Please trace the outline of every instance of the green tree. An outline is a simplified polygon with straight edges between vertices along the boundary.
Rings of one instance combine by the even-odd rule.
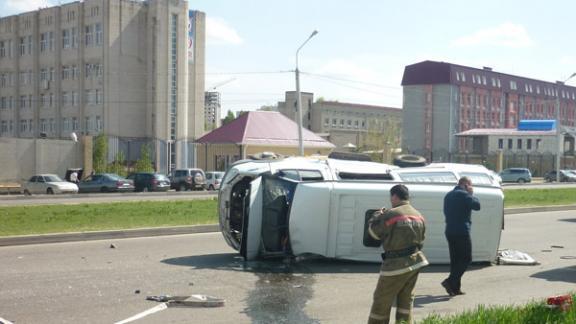
[[[149,145],[145,144],[141,146],[140,158],[136,161],[135,168],[135,172],[153,172],[154,170],[152,166],[152,162]]]
[[[93,160],[93,168],[96,173],[102,173],[107,171],[107,164],[108,144],[107,135],[101,134],[96,137],[94,141]]]
[[[123,151],[120,151],[116,154],[114,162],[109,166],[109,172],[111,172],[119,175],[123,177],[127,176],[127,172],[125,166],[125,156]]]
[[[222,125],[225,125],[229,123],[235,119],[236,118],[231,110],[228,110],[228,112],[226,116],[222,121]]]

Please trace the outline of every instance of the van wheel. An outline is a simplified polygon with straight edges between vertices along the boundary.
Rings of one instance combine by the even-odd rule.
[[[53,189],[51,188],[47,188],[47,189],[46,193],[51,195],[54,194]]]
[[[147,188],[146,186],[142,188],[142,192],[148,192],[149,191],[148,186]]]
[[[26,189],[25,191],[24,189],[24,194],[28,196],[31,196],[31,192],[30,191]]]
[[[107,187],[103,187],[99,190],[104,193],[108,192],[108,188]]]
[[[524,183],[527,181],[525,179],[521,178],[516,181],[519,183]]]
[[[179,186],[177,191],[185,191],[186,189],[186,185],[183,183],[182,182]]]
[[[214,187],[213,185],[209,185],[209,186],[208,190],[212,191],[216,189]]]

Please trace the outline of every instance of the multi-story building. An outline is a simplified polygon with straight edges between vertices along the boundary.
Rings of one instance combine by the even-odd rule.
[[[516,128],[520,119],[556,119],[557,106],[560,107],[560,121],[563,126],[574,127],[576,118],[576,87],[567,86],[562,82],[554,83],[497,72],[487,67],[480,69],[443,62],[425,61],[405,67],[402,83],[403,89],[403,115],[404,121],[402,146],[404,150],[425,156],[431,160],[450,160],[452,155],[471,150],[472,141],[467,137],[455,135],[471,129],[486,128]]]
[[[220,116],[221,114],[221,104],[220,93],[215,91],[206,91],[205,94],[205,107],[204,112],[205,118],[206,130],[212,130],[217,128],[221,126]]]
[[[322,136],[341,149],[344,148],[355,147],[359,149],[378,149],[399,147],[401,139],[402,119],[402,110],[397,108],[330,101],[313,101],[313,93],[301,92],[302,102],[302,126]],[[278,111],[293,120],[297,120],[296,91],[286,91],[285,102],[278,102]]]
[[[85,0],[6,17],[0,19],[0,136],[31,138],[69,138],[73,132],[76,136],[106,134],[109,140],[109,159],[122,150],[128,160],[137,160],[141,144],[147,144],[152,148],[156,169],[167,172],[169,168],[189,166],[192,162],[192,142],[204,133],[204,78],[205,14],[188,10],[188,1],[148,0],[144,1],[122,0]]]

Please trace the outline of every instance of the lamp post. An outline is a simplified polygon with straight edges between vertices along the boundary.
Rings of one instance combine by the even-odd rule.
[[[560,97],[561,89],[559,91],[560,85],[564,85],[567,81],[576,76],[576,73],[574,73],[562,82],[558,82],[558,89],[556,95],[556,130],[557,142],[556,167],[556,181],[560,183],[560,170],[561,156],[564,152],[564,143],[563,136],[561,130],[560,107]]]
[[[298,132],[299,156],[304,156],[303,136],[302,131],[302,108],[299,77],[298,60],[298,56],[299,52],[306,43],[319,32],[314,30],[311,34],[297,50],[296,53],[296,64],[295,75],[296,83],[297,105],[297,116]]]

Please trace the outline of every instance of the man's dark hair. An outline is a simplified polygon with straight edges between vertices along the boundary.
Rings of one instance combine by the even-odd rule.
[[[400,184],[393,186],[390,190],[390,195],[396,195],[399,199],[404,200],[409,200],[409,192],[408,188],[405,185]]]

